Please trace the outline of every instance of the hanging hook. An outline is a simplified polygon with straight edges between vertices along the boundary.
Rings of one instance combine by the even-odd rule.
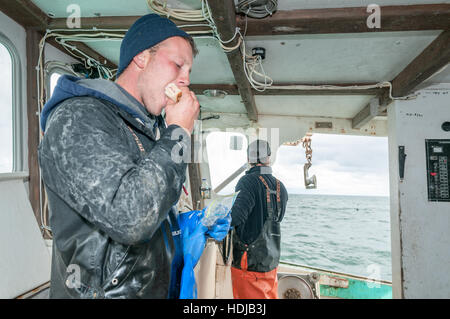
[[[314,174],[311,178],[310,176],[309,178],[308,171],[312,164],[310,163],[306,163],[304,166],[304,176],[305,188],[308,189],[313,189],[317,188],[317,180],[315,175]]]

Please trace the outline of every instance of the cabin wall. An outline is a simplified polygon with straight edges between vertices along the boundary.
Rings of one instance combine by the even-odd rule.
[[[425,139],[450,139],[450,132],[445,132],[441,127],[443,122],[450,121],[449,99],[450,93],[450,84],[440,84],[432,88],[421,90],[418,97],[412,101],[396,100],[388,109],[390,181],[391,219],[392,268],[393,298],[450,298],[450,278],[448,274],[448,265],[450,265],[450,233],[448,229],[450,222],[450,202],[428,201],[426,153]],[[399,176],[398,146],[405,146],[406,157],[403,182]]]
[[[24,294],[46,283],[50,280],[51,262],[50,254],[43,239],[31,206],[28,200],[23,180],[27,175],[26,173],[20,174],[21,173],[7,174],[0,174],[0,205],[2,213],[0,227],[0,240],[1,244],[0,249],[1,256],[0,261],[0,299],[7,298],[14,298]]]

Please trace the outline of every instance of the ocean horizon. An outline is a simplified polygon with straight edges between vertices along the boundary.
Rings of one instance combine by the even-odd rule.
[[[281,248],[281,261],[287,262],[339,272],[382,280],[392,281],[391,258],[389,196],[302,194],[290,193],[285,216],[281,224],[282,239]]]

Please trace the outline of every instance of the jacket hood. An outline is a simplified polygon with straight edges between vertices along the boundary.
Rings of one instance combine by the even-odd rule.
[[[52,95],[48,102],[45,104],[41,114],[40,124],[43,131],[45,131],[46,123],[53,110],[65,100],[74,97],[89,96],[107,100],[116,105],[130,114],[147,127],[152,128],[156,126],[158,122],[155,116],[150,114],[140,102],[138,101],[119,85],[111,81],[103,79],[84,79],[69,75],[62,75],[59,79]]]

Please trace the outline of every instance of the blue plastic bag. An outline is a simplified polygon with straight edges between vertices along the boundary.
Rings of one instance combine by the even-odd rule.
[[[233,194],[228,196],[221,196],[217,199],[209,206],[200,211],[193,211],[180,214],[178,219],[182,235],[183,255],[184,264],[181,277],[180,299],[197,299],[197,290],[195,278],[194,269],[202,254],[205,246],[207,237],[220,241],[226,236],[229,230],[231,221],[231,215],[230,213],[232,205],[237,194]]]
[[[206,233],[209,229],[200,222],[203,215],[203,211],[192,211],[190,212],[180,214],[179,219],[180,228],[182,232],[183,256],[184,264],[181,277],[180,295],[180,299],[197,299],[197,292],[194,272],[194,268],[201,256],[203,252],[206,241]]]

